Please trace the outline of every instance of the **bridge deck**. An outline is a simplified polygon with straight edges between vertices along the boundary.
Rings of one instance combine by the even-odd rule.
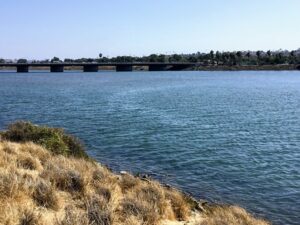
[[[49,67],[51,72],[64,72],[64,67],[82,67],[84,72],[98,72],[98,67],[105,66],[112,66],[116,68],[116,71],[132,71],[134,66],[147,66],[149,71],[164,71],[168,70],[175,71],[183,70],[187,68],[192,67],[198,65],[195,63],[171,63],[147,62],[117,63],[111,62],[109,63],[0,63],[0,67],[16,67],[17,72],[28,72],[29,68],[36,67]]]
[[[157,65],[172,66],[181,65],[190,66],[194,66],[198,64],[196,63],[181,63],[173,62],[175,63],[169,62],[171,63],[150,62],[137,62],[125,63],[127,62],[121,63],[116,63],[113,62],[109,63],[0,63],[0,67],[12,67],[21,66],[40,67],[48,67],[56,65],[65,66],[86,66],[91,65],[96,66],[120,66],[124,65],[137,66],[144,66]]]

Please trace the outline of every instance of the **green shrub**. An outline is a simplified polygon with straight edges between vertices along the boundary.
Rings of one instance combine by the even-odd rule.
[[[81,158],[82,157],[86,158],[88,157],[83,146],[77,138],[71,135],[65,133],[63,129],[57,128],[52,128],[45,126],[39,126],[35,125],[30,122],[22,121],[18,121],[10,125],[9,125],[7,130],[1,133],[1,137],[6,140],[14,142],[26,142],[31,141],[44,147],[55,154],[61,154],[67,156],[72,156]]]

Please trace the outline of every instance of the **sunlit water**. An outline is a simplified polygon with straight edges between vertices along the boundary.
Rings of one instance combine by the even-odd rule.
[[[43,73],[39,72],[23,74],[0,72],[0,129],[16,120],[30,120],[35,123],[63,127],[69,132],[80,137],[87,146],[89,154],[117,171],[124,170],[149,174],[162,181],[176,186],[192,194],[196,197],[218,202],[236,203],[259,215],[270,220],[275,224],[300,224],[300,72],[143,72],[121,73],[110,72],[88,73]]]

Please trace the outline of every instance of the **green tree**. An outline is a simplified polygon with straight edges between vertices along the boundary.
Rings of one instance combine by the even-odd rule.
[[[236,54],[232,52],[229,54],[230,61],[230,65],[236,65],[237,63]]]
[[[222,61],[224,65],[228,65],[229,63],[229,53],[227,52],[223,52],[222,55]]]
[[[19,59],[18,58],[17,63],[27,63],[28,62],[27,59],[26,59],[20,58],[22,59]]]
[[[215,55],[213,50],[211,50],[209,54],[210,56],[211,64],[214,60]]]
[[[73,62],[73,60],[68,58],[66,58],[65,57],[64,62],[68,63]]]
[[[187,60],[189,61],[187,62],[196,63],[197,62],[197,58],[195,54],[191,54],[193,55],[188,56]]]
[[[281,64],[285,63],[285,62],[282,52],[277,52],[275,55],[275,64]]]
[[[158,56],[155,54],[151,54],[149,57],[149,62],[157,62],[158,60]]]
[[[218,66],[219,64],[219,63],[221,59],[221,57],[222,57],[220,52],[218,50],[215,55],[217,63]]]
[[[52,63],[57,62],[61,62],[61,60],[57,57],[53,57],[51,60]]]
[[[182,61],[182,55],[176,54],[174,56],[175,61],[178,62]]]
[[[197,55],[197,61],[203,63],[204,59],[204,57],[203,53],[198,52]]]
[[[166,56],[164,54],[160,54],[159,56],[158,54],[157,61],[160,62],[165,62],[166,60]]]
[[[183,58],[182,59],[182,55],[177,54],[173,54],[169,59],[170,62],[181,62]]]

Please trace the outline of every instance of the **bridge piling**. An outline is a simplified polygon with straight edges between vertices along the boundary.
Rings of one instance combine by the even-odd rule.
[[[161,64],[157,64],[159,65],[149,65],[148,68],[149,71],[164,71],[168,70],[168,66]]]
[[[133,66],[131,65],[116,65],[116,71],[119,72],[126,72],[133,71]]]
[[[29,66],[27,65],[18,65],[17,68],[17,72],[20,73],[25,73],[29,72]]]
[[[98,65],[84,65],[83,68],[83,72],[98,72]]]
[[[64,72],[64,66],[62,65],[51,65],[50,68],[50,72]]]
[[[186,65],[182,64],[183,65],[173,65],[167,70],[174,71],[180,71],[185,70],[191,67],[190,65]]]

